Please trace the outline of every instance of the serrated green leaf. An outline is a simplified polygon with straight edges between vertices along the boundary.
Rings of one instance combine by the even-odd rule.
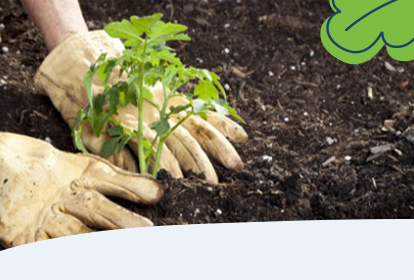
[[[93,71],[88,71],[83,82],[82,87],[85,87],[87,92],[87,98],[90,105],[91,103],[91,107],[93,107],[92,95],[93,79],[94,81],[95,72]]]
[[[133,57],[134,55],[134,51],[130,50],[131,49],[127,49],[123,51],[123,58],[125,59],[129,59]]]
[[[144,149],[147,151],[150,151],[151,147],[151,144],[147,141],[149,140],[144,139],[143,142]]]
[[[207,79],[211,82],[213,81],[213,79],[209,71],[205,69],[202,69],[201,71]]]
[[[153,94],[151,92],[148,88],[144,87],[143,90],[143,96],[141,97],[146,98],[152,99],[153,98]]]
[[[142,17],[132,16],[130,19],[134,27],[139,30],[143,33],[148,33],[155,24],[159,21],[162,16],[162,14],[155,14],[151,16]]]
[[[152,152],[151,147],[152,149],[152,145],[145,139],[143,141],[144,152],[146,164],[148,167],[150,164]]]
[[[112,138],[108,140],[104,143],[100,152],[100,156],[104,158],[108,158],[113,155],[113,154],[116,150],[120,139],[117,136],[116,138]]]
[[[123,107],[130,103],[130,95],[128,91],[128,84],[125,82],[121,81],[114,85],[108,90],[105,93],[105,98],[106,102],[109,106],[109,110],[107,113],[111,115],[116,114],[118,114],[118,105]]]
[[[216,100],[213,100],[211,103],[217,112],[222,115],[227,115],[229,113],[226,107],[225,107]]]
[[[123,136],[124,132],[124,130],[121,126],[117,125],[113,126],[108,129],[108,134],[111,136]]]
[[[108,53],[102,53],[95,62],[90,65],[90,71],[94,72],[95,74],[97,70],[98,70],[101,63],[105,62],[107,54]]]
[[[195,89],[194,91],[194,95],[199,97],[199,99],[206,101],[213,99],[218,99],[219,97],[218,91],[216,87],[213,84],[213,83],[207,80],[200,80],[198,85]]]
[[[197,114],[205,120],[208,120],[208,117],[207,112],[203,111],[202,111]]]
[[[214,85],[219,89],[223,96],[226,101],[227,97],[225,90],[221,84],[218,80],[213,80]]]
[[[165,88],[169,88],[172,82],[176,75],[179,70],[175,65],[169,65],[171,66],[167,67],[163,78],[162,81],[163,85]]]
[[[168,39],[167,41],[191,41],[191,38],[186,34],[178,34],[174,36],[173,37]]]
[[[107,53],[102,53],[95,62],[91,64],[90,69],[87,73],[82,84],[82,87],[86,88],[87,92],[87,98],[89,103],[92,108],[94,107],[93,100],[93,93],[92,91],[93,87],[93,83],[96,72],[100,69],[100,64],[104,62],[106,58]]]
[[[183,93],[185,94],[181,95],[189,101],[192,101],[193,99],[193,94],[189,93]]]
[[[196,114],[198,114],[205,109],[206,101],[205,101],[201,99],[195,99],[197,100],[193,100],[192,103],[193,109]]]
[[[127,105],[131,102],[131,95],[129,92],[128,88],[128,84],[125,82],[121,82],[118,89],[119,97],[119,104],[122,108],[123,107]]]
[[[89,120],[91,124],[94,131],[95,136],[99,137],[104,126],[109,117],[103,110],[103,107],[105,103],[105,96],[101,94],[99,94],[93,98],[93,108],[91,105],[91,108],[88,114]]]
[[[96,114],[90,119],[90,120],[94,133],[96,137],[100,137],[102,130],[106,123],[110,117],[104,112],[100,112],[102,113]]]
[[[207,70],[208,71],[210,76],[212,77],[213,81],[220,81],[220,77],[215,73]]]
[[[126,20],[122,20],[121,22],[114,22],[110,23],[104,27],[104,29],[108,35],[112,36],[111,37],[123,39],[128,41],[130,45],[137,45],[142,44],[143,40],[140,36],[144,33],[139,29],[137,28],[130,22]]]
[[[156,82],[160,81],[160,79],[162,79],[164,71],[164,67],[160,65],[156,67],[147,67],[145,68],[144,79],[144,83],[148,86],[154,86]]]
[[[235,110],[229,106],[226,107],[226,108],[229,114],[244,124],[245,124],[245,121],[237,114],[236,110]]]
[[[108,90],[104,92],[106,102],[109,106],[109,110],[108,114],[112,115],[114,114],[118,114],[118,106],[120,99],[120,93],[121,91],[119,86],[115,85]]]
[[[179,33],[186,31],[188,29],[186,26],[178,24],[170,23],[166,23],[159,21],[154,27],[149,34],[149,37],[153,40],[163,40],[167,41],[168,39],[172,39],[173,37]]]
[[[169,131],[170,127],[169,123],[167,119],[162,119],[155,122],[151,125],[151,128],[154,129],[157,133],[161,135],[165,135]]]
[[[72,127],[73,130],[73,128],[77,129],[78,127],[84,120],[87,116],[87,113],[85,113],[85,110],[89,111],[88,107],[90,108],[89,104],[83,111],[82,109],[78,111],[75,121]]]
[[[101,64],[98,71],[98,77],[100,78],[102,86],[107,86],[109,80],[114,69],[117,65],[117,59],[110,59],[103,63]]]
[[[74,136],[75,142],[75,144],[76,148],[84,153],[88,153],[88,152],[83,143],[82,138],[82,130],[79,130],[75,132],[75,138]]]
[[[126,134],[125,136],[124,134],[122,138],[120,142],[119,140],[118,146],[118,150],[117,150],[119,154],[122,150],[123,150],[125,146],[129,141],[132,137],[131,135]]]
[[[137,107],[137,99],[139,92],[138,93],[139,89],[138,81],[136,80],[136,76],[132,75],[129,80],[128,83],[128,91],[130,94],[130,100],[132,104],[136,107]]]
[[[94,97],[92,102],[93,106],[91,106],[91,108],[90,112],[92,112],[92,117],[95,113],[95,115],[99,114],[103,111],[103,107],[105,103],[105,97],[103,94],[99,94]]]
[[[161,51],[157,51],[151,52],[150,56],[150,60],[158,60],[158,61],[162,60],[167,61],[174,64],[181,65],[180,60],[176,57],[176,53],[171,52],[167,50],[163,50]]]

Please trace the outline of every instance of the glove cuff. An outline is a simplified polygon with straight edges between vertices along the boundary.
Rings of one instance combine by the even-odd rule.
[[[85,49],[85,45],[88,46],[91,42],[111,40],[104,30],[98,30],[85,33],[80,33],[71,35],[66,38],[57,46],[50,53],[41,64],[35,75],[34,80],[36,89],[40,94],[48,95],[49,92],[57,90],[65,91],[65,87],[55,80],[53,73],[59,72],[58,66],[59,68],[64,61],[70,64],[69,57],[62,57],[62,54],[74,53],[80,49]]]
[[[120,40],[112,38],[103,30],[89,32],[71,35],[64,40],[49,54],[41,65],[36,74],[34,80],[37,91],[50,97],[54,105],[61,113],[64,118],[67,122],[76,116],[76,112],[87,105],[86,90],[82,87],[83,81],[93,62],[103,53],[107,53],[109,57],[117,57],[121,55],[124,48]],[[99,81],[97,81],[93,92],[100,92]]]

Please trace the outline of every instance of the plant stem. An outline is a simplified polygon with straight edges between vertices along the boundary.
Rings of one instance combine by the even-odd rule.
[[[176,123],[174,127],[170,129],[168,133],[163,137],[164,140],[168,138],[171,134],[175,130],[185,121],[190,117],[194,115],[195,114],[193,110],[192,112],[188,114],[177,123]]]
[[[143,94],[144,76],[145,60],[147,45],[147,37],[144,42],[144,49],[143,51],[141,64],[139,86],[139,91],[137,103],[138,103],[138,113],[139,117],[138,122],[139,120],[138,127],[138,135],[137,140],[138,144],[138,157],[139,161],[140,171],[142,174],[146,174],[148,170],[145,158],[143,143],[144,139],[143,134],[143,128],[144,124],[143,119],[143,108],[144,98]]]
[[[157,176],[159,165],[161,158],[163,147],[166,140],[181,124],[194,114],[194,111],[192,111],[192,112],[188,114],[177,123],[176,123],[174,127],[170,129],[168,133],[162,137],[160,139],[157,149],[156,157],[153,168],[153,175],[156,179]]]
[[[145,156],[147,159],[151,157],[153,151],[155,153],[157,152],[154,148],[155,144],[158,140],[160,136],[158,133],[155,138],[150,147],[150,149]]]
[[[161,158],[163,147],[166,139],[164,137],[160,139],[157,149],[155,162],[154,163],[152,174],[155,178],[157,177],[158,169],[159,169],[159,165]]]
[[[112,118],[110,118],[109,121],[116,125],[120,126],[121,127],[131,135],[132,137],[137,138],[137,134],[132,130],[120,122]]]
[[[151,145],[151,154],[152,152],[153,150],[154,152],[154,147],[160,136],[161,135],[157,134],[154,140]]]
[[[144,100],[151,105],[159,112],[161,111],[158,105],[149,99],[147,98],[144,99]]]

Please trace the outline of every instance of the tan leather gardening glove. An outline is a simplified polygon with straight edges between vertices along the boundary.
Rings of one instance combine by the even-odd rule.
[[[121,57],[124,46],[120,40],[111,38],[103,31],[95,31],[84,34],[73,35],[60,44],[45,60],[36,74],[35,82],[40,92],[47,94],[68,124],[72,127],[78,111],[87,105],[86,89],[82,87],[83,80],[91,64],[103,53],[108,53],[107,57]],[[208,122],[197,116],[192,117],[188,120],[170,136],[163,151],[159,169],[166,169],[175,177],[182,177],[182,169],[205,174],[207,181],[214,183],[219,181],[207,154],[217,159],[227,168],[238,170],[242,168],[243,164],[238,154],[226,137],[235,142],[242,143],[247,141],[247,135],[241,127],[229,119],[214,112],[210,112]],[[103,144],[109,138],[104,132],[98,140],[94,135],[91,126],[84,129],[83,139],[86,147],[93,153],[99,153]],[[120,109],[119,115],[115,117],[129,128],[136,128],[138,121],[137,109],[131,105]],[[120,167],[132,171],[136,170],[135,160],[125,148],[121,153],[112,156],[109,160]],[[150,129],[151,124],[158,118],[151,105],[146,104],[144,108],[144,122],[146,126],[144,137],[151,142],[154,138],[155,132]],[[160,104],[164,101],[160,85],[150,89],[154,96],[153,102]],[[95,77],[93,92],[95,95],[103,92],[103,88],[100,84],[99,78]],[[119,75],[115,72],[108,83],[117,83]],[[171,103],[180,103],[187,102],[184,98],[177,97]],[[130,147],[136,152],[136,141],[130,140]],[[127,80],[124,75],[120,79]]]
[[[132,173],[124,171],[105,160],[96,156],[85,154],[72,154],[59,151],[46,142],[15,134],[5,133],[0,133],[0,243],[7,247],[11,247],[42,240],[83,233],[93,232],[92,228],[105,230],[149,226],[153,225],[150,220],[127,210],[107,199],[104,195],[117,197],[140,203],[153,204],[159,201],[163,193],[156,180],[149,176]]]

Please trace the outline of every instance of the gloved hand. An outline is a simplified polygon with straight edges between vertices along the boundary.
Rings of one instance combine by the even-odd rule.
[[[83,34],[73,35],[56,47],[43,63],[36,74],[35,82],[39,91],[49,96],[55,106],[71,128],[79,110],[87,105],[87,98],[86,91],[82,86],[83,80],[91,64],[103,53],[108,53],[107,57],[121,57],[124,47],[121,41],[110,37],[103,31],[96,31]],[[235,149],[226,138],[238,143],[247,142],[247,134],[239,125],[229,119],[214,112],[210,112],[208,122],[195,115],[183,123],[182,127],[176,130],[167,141],[161,157],[160,169],[166,169],[175,177],[182,177],[182,169],[205,174],[207,181],[214,183],[219,181],[207,154],[217,159],[227,168],[238,170],[242,168],[243,164]],[[91,127],[84,127],[83,138],[86,148],[94,153],[99,153],[104,142],[109,138],[104,132],[99,139],[95,137]],[[132,171],[137,170],[135,161],[129,151],[125,149],[120,153],[112,156],[109,160],[119,167]],[[133,128],[137,128],[138,118],[137,109],[130,104],[120,110],[119,115],[115,117],[125,125]],[[147,104],[144,109],[144,122],[146,126],[144,137],[151,142],[156,134],[149,128],[156,118],[152,106]],[[150,89],[154,96],[154,103],[162,104],[161,85],[157,85]],[[99,78],[95,77],[93,91],[94,95],[104,92],[100,83]],[[112,84],[117,82],[119,75],[115,71],[109,82]],[[175,98],[170,102],[175,103],[186,102],[186,99]],[[132,139],[129,146],[136,152],[136,144]],[[124,74],[120,79],[127,79]]]
[[[113,229],[151,226],[152,222],[146,218],[125,209],[107,199],[104,195],[117,197],[140,203],[151,204],[157,203],[162,196],[163,192],[156,180],[149,176],[131,173],[114,166],[107,161],[96,156],[85,154],[72,154],[59,151],[46,142],[15,134],[5,133],[0,133],[0,243],[6,247],[11,247],[46,239],[91,232],[95,229]]]

